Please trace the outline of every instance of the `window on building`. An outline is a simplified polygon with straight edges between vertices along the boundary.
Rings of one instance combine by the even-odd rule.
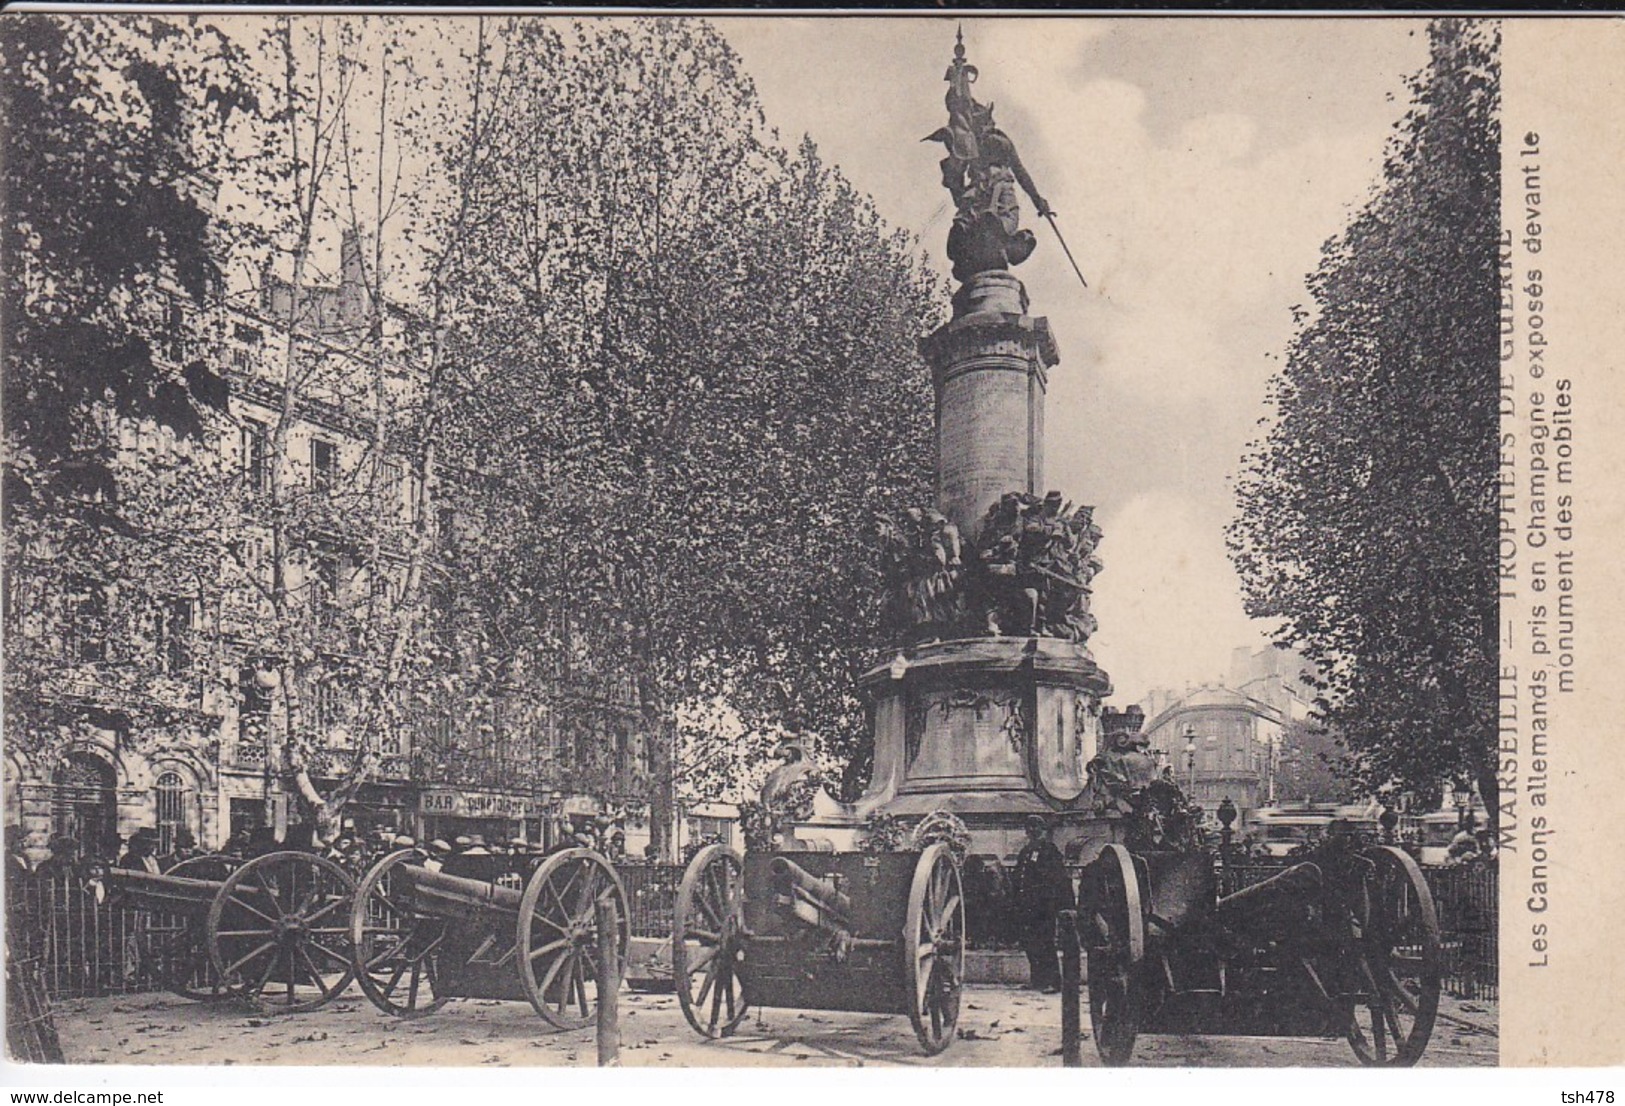
[[[731,819],[696,816],[691,816],[689,820],[691,836],[691,841],[718,841],[726,843],[730,840]]]
[[[238,321],[233,327],[232,336],[234,340],[230,348],[230,355],[232,366],[239,371],[248,372],[252,370],[257,359],[262,345],[263,337],[261,330]]]
[[[273,672],[249,664],[239,671],[239,742],[245,744],[259,744],[264,742],[267,734],[272,703],[272,693],[275,681]]]
[[[109,613],[107,591],[94,581],[78,580],[70,587],[67,606],[66,646],[68,658],[83,662],[102,662],[108,658]]]
[[[312,488],[329,489],[333,487],[336,481],[338,464],[336,444],[326,439],[316,437],[311,440],[310,462]]]
[[[422,504],[422,482],[415,471],[409,468],[405,472],[400,483],[401,519],[406,525],[413,526],[418,523]]]
[[[229,815],[229,832],[233,837],[245,836],[265,824],[264,800],[252,798],[235,798],[230,798]]]
[[[179,300],[172,297],[166,302],[163,329],[163,342],[165,351],[170,361],[179,362],[184,358],[186,352],[185,341],[185,319],[184,308]]]
[[[319,619],[330,616],[337,607],[340,594],[340,569],[338,557],[330,555],[315,557],[311,564],[309,591],[313,614]]]
[[[378,495],[382,508],[395,519],[407,525],[412,525],[416,523],[420,506],[420,482],[417,476],[405,462],[399,459],[389,459],[380,464]]]
[[[400,515],[400,500],[402,484],[404,477],[404,466],[399,460],[389,459],[378,462],[377,500],[381,510],[387,514]]]
[[[193,600],[185,597],[168,597],[161,600],[157,618],[157,631],[156,652],[166,672],[180,673],[190,669],[192,662],[190,635],[193,629]]]
[[[155,787],[156,826],[159,837],[159,854],[174,853],[178,843],[177,839],[181,831],[189,829],[186,813],[186,790],[181,775],[169,770],[158,777]]]
[[[264,423],[253,419],[244,419],[240,432],[240,454],[242,461],[245,490],[249,495],[261,495],[270,491],[272,470],[269,457],[269,438],[268,429]]]

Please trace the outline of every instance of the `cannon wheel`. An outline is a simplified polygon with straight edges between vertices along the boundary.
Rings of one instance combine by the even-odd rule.
[[[230,996],[230,992],[221,983],[206,952],[206,922],[196,917],[181,917],[170,915],[150,916],[146,925],[144,953],[156,964],[164,987],[172,993],[194,1001],[211,1001]],[[193,879],[225,880],[238,862],[235,858],[213,853],[184,859],[170,868],[164,875]]]
[[[595,1020],[597,1004],[597,903],[607,895],[613,898],[619,920],[618,959],[624,966],[629,938],[628,903],[623,886],[613,866],[599,853],[585,848],[570,848],[547,858],[529,879],[520,905],[517,939],[517,959],[521,985],[534,1008],[551,1024],[560,1029],[580,1029]]]
[[[1140,884],[1132,855],[1120,844],[1108,844],[1091,868],[1086,897],[1092,916],[1094,936],[1088,949],[1088,990],[1092,1031],[1100,1058],[1106,1066],[1124,1066],[1130,1061],[1138,1031],[1142,995],[1137,980],[1145,949],[1145,931]]]
[[[351,876],[331,860],[304,852],[278,851],[253,859],[231,874],[211,904],[207,920],[207,941],[214,968],[231,993],[267,1013],[297,1013],[320,1008],[347,988],[353,976],[347,916],[356,886]]]
[[[714,1039],[731,1035],[747,1015],[748,1002],[740,972],[744,956],[743,863],[739,854],[725,845],[713,844],[700,850],[686,868],[675,903],[672,954],[674,986],[683,1014],[693,1029],[703,1037]],[[709,1016],[704,1012],[709,999]]]
[[[1415,1064],[1427,1046],[1436,1017],[1441,985],[1440,937],[1434,902],[1421,870],[1410,856],[1395,847],[1379,846],[1360,854],[1372,866],[1350,900],[1353,942],[1348,954],[1357,966],[1356,986],[1360,993],[1348,1002],[1348,1041],[1359,1060],[1365,1065],[1407,1067]]]
[[[368,870],[358,889],[350,911],[350,935],[356,979],[365,995],[379,1010],[403,1018],[422,1016],[437,1010],[449,1000],[440,991],[440,950],[446,934],[446,921],[416,912],[399,882],[391,878],[404,864],[421,864],[425,856],[420,850],[409,848],[390,852]]]
[[[940,1054],[954,1041],[964,977],[965,907],[959,869],[947,844],[939,842],[928,847],[919,857],[912,880],[901,946],[906,956],[905,981],[911,996],[909,1018],[927,1055]]]

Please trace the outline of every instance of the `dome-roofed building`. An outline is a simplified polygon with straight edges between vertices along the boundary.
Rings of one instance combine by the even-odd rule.
[[[1157,762],[1171,770],[1180,786],[1211,815],[1226,797],[1236,804],[1242,815],[1275,802],[1283,730],[1291,723],[1309,716],[1308,693],[1297,676],[1304,664],[1295,654],[1271,648],[1255,652],[1244,648],[1233,652],[1231,677],[1227,684],[1209,683],[1179,693],[1158,689],[1147,695],[1145,732]]]

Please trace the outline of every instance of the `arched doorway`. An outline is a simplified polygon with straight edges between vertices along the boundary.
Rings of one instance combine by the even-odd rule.
[[[57,766],[52,777],[52,823],[55,834],[75,839],[87,855],[111,856],[117,849],[115,774],[110,764],[96,756],[86,753],[69,753]]]

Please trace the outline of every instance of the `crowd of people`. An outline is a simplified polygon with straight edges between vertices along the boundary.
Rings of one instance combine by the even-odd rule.
[[[528,867],[530,861],[567,848],[587,847],[618,861],[625,859],[625,829],[614,823],[587,822],[561,828],[551,846],[517,837],[502,841],[489,841],[479,833],[419,842],[413,837],[388,828],[362,833],[349,822],[331,843],[318,842],[309,823],[292,825],[280,840],[269,826],[238,829],[215,853],[202,850],[191,832],[183,827],[171,834],[168,849],[156,828],[139,827],[108,849],[86,848],[74,837],[10,827],[5,831],[7,885],[18,889],[31,880],[76,878],[93,879],[108,867],[163,875],[192,858],[210,855],[241,863],[283,849],[318,853],[358,876],[387,853],[403,848],[421,848],[436,866],[464,857],[477,859],[476,867]]]

